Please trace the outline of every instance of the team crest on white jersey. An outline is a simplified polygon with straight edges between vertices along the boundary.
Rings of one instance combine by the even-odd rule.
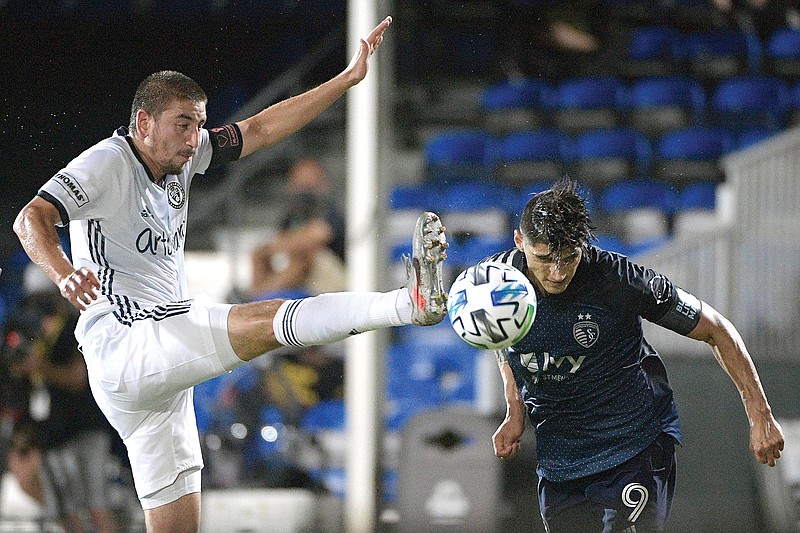
[[[578,321],[573,326],[573,336],[578,343],[585,348],[589,348],[596,342],[599,337],[599,325],[591,320],[592,316],[588,314],[578,314]]]
[[[186,195],[184,189],[179,182],[173,181],[167,184],[166,192],[167,194],[169,205],[175,209],[179,209],[183,207],[186,201]]]

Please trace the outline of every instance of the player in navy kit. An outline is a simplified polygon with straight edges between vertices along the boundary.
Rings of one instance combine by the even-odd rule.
[[[678,416],[663,362],[642,334],[642,318],[710,345],[715,357],[739,390],[750,424],[750,447],[759,462],[773,466],[784,446],[783,432],[773,416],[754,365],[736,328],[711,306],[673,284],[669,279],[620,255],[592,246],[592,228],[585,204],[572,180],[562,179],[550,189],[536,195],[524,207],[519,228],[514,232],[515,248],[489,258],[510,264],[527,274],[537,291],[538,307],[532,330],[519,344],[496,353],[504,385],[508,413],[493,437],[495,454],[503,459],[514,455],[519,449],[526,413],[535,429],[540,509],[547,533],[610,532],[661,532],[665,528],[674,489],[675,475],[674,444],[682,442]]]
[[[386,17],[361,43],[347,68],[315,88],[275,104],[242,121],[210,130],[205,127],[207,96],[193,79],[172,70],[150,74],[139,86],[133,99],[129,125],[84,151],[41,187],[36,197],[22,209],[13,226],[29,256],[59,288],[63,296],[82,312],[74,332],[86,362],[92,392],[103,413],[125,442],[148,533],[194,533],[199,530],[202,457],[193,404],[193,386],[282,346],[305,346],[332,343],[362,332],[405,324],[430,325],[440,322],[446,311],[446,295],[440,271],[447,246],[444,227],[436,214],[422,213],[414,230],[407,287],[387,292],[342,292],[292,300],[274,299],[236,305],[211,303],[204,298],[188,299],[183,250],[186,232],[190,184],[213,165],[235,160],[279,142],[313,119],[367,75],[368,59],[381,42],[392,18]],[[70,225],[72,259],[61,248],[55,225]]]

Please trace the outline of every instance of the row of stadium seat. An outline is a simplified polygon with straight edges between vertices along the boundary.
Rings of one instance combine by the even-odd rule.
[[[484,89],[480,103],[486,129],[495,133],[548,126],[574,133],[602,127],[630,126],[648,135],[658,135],[673,129],[700,124],[727,128],[736,132],[755,127],[781,129],[798,120],[800,109],[800,82],[789,83],[775,76],[755,75],[734,76],[722,79],[711,89],[706,89],[696,77],[682,75],[642,77],[629,83],[614,75],[572,77],[556,85],[537,78],[514,79],[492,84]]]
[[[735,135],[727,129],[697,125],[670,131],[653,141],[637,129],[625,127],[594,129],[575,135],[553,128],[522,130],[499,136],[482,129],[460,129],[444,131],[430,136],[423,146],[423,175],[421,180],[434,188],[463,180],[484,180],[519,188],[541,180],[552,180],[566,173],[590,187],[600,187],[621,180],[648,175],[678,185],[699,180],[723,180],[719,159],[735,150],[746,148],[779,132],[771,128],[752,128]],[[405,189],[397,188],[392,201],[402,203]]]
[[[771,74],[788,79],[796,79],[800,71],[800,31],[789,27],[777,28],[763,40],[754,34],[738,30],[722,29],[704,32],[694,31],[687,34],[672,26],[666,25],[646,25],[633,28],[623,53],[621,74],[630,77],[686,72],[705,80],[712,80],[736,74],[759,72]]]

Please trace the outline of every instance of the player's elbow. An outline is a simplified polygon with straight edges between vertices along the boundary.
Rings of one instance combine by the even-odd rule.
[[[25,206],[22,209],[18,214],[13,224],[13,230],[23,244],[23,246],[33,233],[35,228],[45,224],[55,225],[59,222],[60,218],[56,209],[47,203],[35,198]]]
[[[31,208],[29,203],[17,214],[13,224],[13,230],[19,239],[24,242],[25,237],[28,234],[29,222],[31,215]]]

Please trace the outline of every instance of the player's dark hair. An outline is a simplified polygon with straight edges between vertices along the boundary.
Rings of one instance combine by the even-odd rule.
[[[585,198],[581,196],[576,182],[568,178],[562,178],[549,189],[535,195],[526,203],[521,216],[519,228],[526,244],[544,243],[548,245],[551,251],[557,251],[569,247],[585,247],[595,238]]]
[[[189,100],[195,102],[207,102],[207,96],[204,90],[191,78],[181,73],[174,71],[166,70],[151,74],[140,83],[133,98],[129,126],[130,132],[135,132],[136,126],[136,115],[139,110],[144,110],[157,118],[174,100]]]

